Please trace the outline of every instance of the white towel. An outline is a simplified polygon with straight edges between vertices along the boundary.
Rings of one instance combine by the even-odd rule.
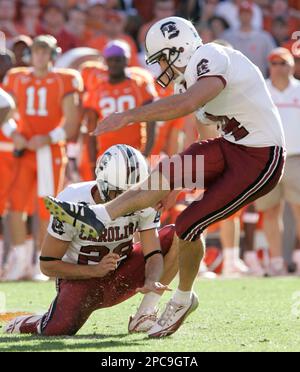
[[[38,197],[44,197],[50,195],[54,196],[54,180],[53,169],[52,154],[50,146],[45,146],[37,150],[37,167],[38,189]]]

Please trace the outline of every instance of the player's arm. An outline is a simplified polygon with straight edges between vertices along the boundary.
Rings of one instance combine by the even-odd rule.
[[[14,116],[16,107],[14,99],[6,93],[0,90],[0,125],[2,132],[7,138],[11,138],[13,141],[15,150],[23,150],[27,145],[27,141],[25,137],[19,133],[17,129],[17,125],[14,119]]]
[[[169,290],[168,286],[166,286],[160,283],[160,280],[163,274],[164,268],[164,262],[162,253],[157,229],[149,229],[151,230],[141,231],[140,236],[141,244],[145,260],[145,279],[144,286],[136,290],[139,292],[145,293],[152,292],[156,292],[160,294],[166,290]]]
[[[119,129],[133,122],[144,122],[164,121],[171,120],[185,116],[197,110],[198,108],[203,106],[220,94],[224,88],[224,83],[220,78],[211,76],[200,79],[184,93],[167,97],[144,106],[140,107],[120,113],[113,114],[101,122],[94,133],[94,135],[99,135],[105,133],[105,132]]]
[[[14,99],[1,89],[0,92],[0,126],[4,125],[12,116],[13,111],[15,107]]]
[[[72,280],[87,279],[99,277],[103,277],[111,271],[116,269],[119,256],[115,254],[109,254],[104,257],[99,264],[93,265],[80,265],[68,263],[61,260],[69,248],[70,241],[66,241],[60,240],[52,236],[48,232],[43,244],[40,259],[40,264],[41,270],[46,276]]]
[[[1,126],[9,119],[9,115],[11,111],[11,107],[9,106],[5,106],[7,107],[0,107],[0,126]]]
[[[150,154],[153,148],[155,142],[156,128],[156,122],[151,122],[146,124],[146,143],[144,151],[143,150],[143,155],[147,158]]]
[[[81,107],[79,93],[75,92],[76,93],[69,94],[63,98],[62,105],[64,117],[64,124],[62,127],[65,132],[65,140],[76,140],[78,136],[80,128],[81,111]]]

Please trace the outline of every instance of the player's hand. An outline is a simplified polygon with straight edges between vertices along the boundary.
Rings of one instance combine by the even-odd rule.
[[[36,151],[41,148],[47,145],[50,145],[51,143],[51,138],[47,135],[38,135],[34,136],[28,141],[27,148],[32,151]]]
[[[98,123],[97,127],[94,132],[91,133],[91,135],[97,136],[120,129],[128,124],[127,120],[126,120],[124,115],[121,113],[114,113],[102,121]]]
[[[18,151],[25,149],[27,146],[27,141],[25,137],[18,132],[16,131],[14,132],[13,132],[11,137],[13,141],[15,150],[19,150]]]
[[[91,266],[92,273],[92,277],[103,277],[107,275],[108,273],[117,269],[118,263],[118,262],[120,258],[119,254],[109,253],[101,260],[99,264]]]
[[[138,293],[146,294],[150,292],[153,292],[158,294],[161,295],[166,291],[173,291],[168,286],[163,284],[159,282],[148,282],[146,281],[143,287],[139,288],[136,289],[136,293],[140,292]]]
[[[165,210],[167,211],[171,209],[171,208],[175,206],[177,198],[181,190],[173,190],[163,199],[159,202],[157,204],[155,207],[156,210],[161,212],[161,211]]]

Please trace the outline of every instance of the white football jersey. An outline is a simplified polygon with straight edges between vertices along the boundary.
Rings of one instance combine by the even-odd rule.
[[[214,43],[209,43],[198,48],[192,57],[188,64],[184,75],[187,87],[188,88],[195,84],[199,79],[208,76],[217,76],[221,78],[225,85],[224,89],[218,96],[202,108],[206,115],[215,122],[220,119],[219,126],[222,136],[227,140],[231,142],[252,147],[264,147],[277,145],[284,147],[284,135],[279,113],[273,102],[262,74],[258,68],[246,57],[238,51],[230,48],[224,47]],[[225,118],[230,120],[234,118],[238,123],[240,130],[233,135],[231,131],[226,133],[223,131]]]
[[[122,256],[128,256],[132,250],[133,244],[133,239],[135,232],[158,228],[160,225],[160,216],[152,207],[124,217],[119,218],[106,225],[105,229],[101,234],[98,239],[93,239],[79,232],[72,226],[61,222],[52,216],[48,228],[48,233],[55,238],[61,240],[70,242],[69,248],[63,258],[63,261],[75,264],[95,264],[101,261],[104,256],[110,252],[114,252]],[[96,205],[91,193],[97,186],[96,181],[74,184],[69,186],[57,196],[59,200],[73,202],[84,202],[90,205]]]
[[[273,100],[279,111],[281,118],[285,135],[286,143],[287,156],[300,155],[300,81],[299,81],[292,77],[290,80],[289,86],[283,91],[278,90],[272,83],[271,80],[267,80],[267,85],[270,92]]]
[[[12,97],[2,89],[0,87],[0,108],[10,107],[13,108],[15,107],[14,101]]]

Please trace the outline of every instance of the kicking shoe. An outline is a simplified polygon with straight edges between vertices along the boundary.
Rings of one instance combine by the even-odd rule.
[[[159,319],[150,330],[148,333],[149,338],[158,338],[170,336],[178,330],[184,321],[192,312],[196,310],[199,305],[198,296],[193,292],[191,302],[189,305],[181,305],[177,303],[172,300],[168,303],[165,310]]]
[[[128,332],[131,333],[144,333],[149,331],[154,325],[157,322],[158,318],[158,310],[155,310],[151,312],[140,313],[136,313],[136,315],[130,317],[128,327]]]
[[[83,232],[85,235],[97,238],[99,235],[105,228],[104,224],[97,218],[95,213],[84,203],[74,203],[61,201],[53,197],[49,196],[44,199],[46,207],[50,213],[60,221],[68,224],[76,228],[79,232]]]
[[[36,333],[34,334],[40,333],[40,328],[42,317],[43,316],[30,315],[27,315],[23,316],[19,316],[8,322],[4,328],[4,333],[11,334],[33,333]]]

